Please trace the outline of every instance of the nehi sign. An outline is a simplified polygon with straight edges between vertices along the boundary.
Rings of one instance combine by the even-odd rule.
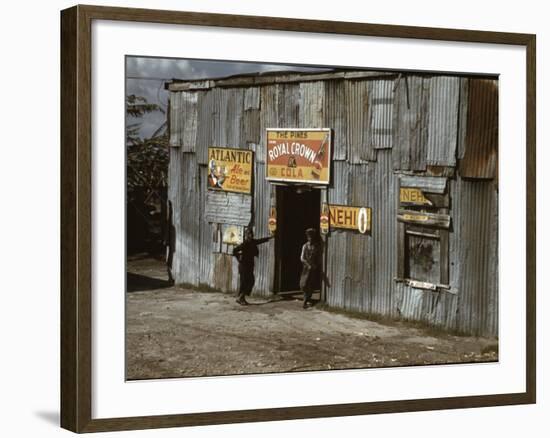
[[[371,208],[365,207],[358,207],[339,205],[329,205],[330,217],[330,228],[336,228],[345,229],[358,231],[363,234],[371,230]]]

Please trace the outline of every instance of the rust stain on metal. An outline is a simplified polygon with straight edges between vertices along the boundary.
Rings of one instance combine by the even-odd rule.
[[[490,179],[496,177],[498,157],[498,82],[493,80],[469,78],[468,105],[464,158],[460,162],[459,171],[461,176],[468,178],[479,178]]]

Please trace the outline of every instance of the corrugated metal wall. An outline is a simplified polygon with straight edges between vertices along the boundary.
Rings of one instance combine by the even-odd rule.
[[[177,238],[173,272],[178,283],[206,286],[225,291],[235,291],[238,285],[237,266],[227,247],[221,244],[220,222],[229,222],[243,226],[253,224],[257,237],[268,236],[267,221],[275,190],[265,180],[265,128],[333,128],[332,183],[327,192],[328,203],[371,207],[372,211],[372,230],[366,234],[332,230],[327,239],[326,300],[329,305],[352,310],[425,322],[437,326],[479,335],[498,336],[498,194],[495,176],[498,145],[497,121],[498,89],[496,81],[420,74],[391,75],[362,77],[355,79],[312,80],[301,82],[276,82],[248,87],[218,87],[171,93],[169,188],[169,198],[173,203]],[[450,289],[434,291],[414,288],[397,279],[397,269],[399,178],[412,188],[419,177],[424,175],[423,186],[450,195],[449,269]],[[206,190],[207,146],[248,148],[255,151],[253,196],[215,193]],[[260,246],[254,294],[268,296],[273,290],[275,241]],[[224,195],[229,214],[215,214]],[[454,172],[455,166],[460,166],[460,175]],[[432,177],[437,173],[451,177]]]

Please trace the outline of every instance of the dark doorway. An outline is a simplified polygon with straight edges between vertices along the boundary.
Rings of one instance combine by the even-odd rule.
[[[278,186],[277,191],[277,223],[276,246],[277,285],[276,290],[280,292],[300,290],[299,282],[302,265],[300,258],[302,245],[306,242],[305,229],[310,228],[319,229],[320,211],[320,189],[298,188],[290,186]]]

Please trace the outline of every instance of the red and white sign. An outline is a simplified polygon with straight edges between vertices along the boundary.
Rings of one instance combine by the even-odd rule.
[[[327,128],[321,129],[267,129],[266,162],[266,179],[270,181],[276,181],[328,185],[330,181],[331,130]]]

